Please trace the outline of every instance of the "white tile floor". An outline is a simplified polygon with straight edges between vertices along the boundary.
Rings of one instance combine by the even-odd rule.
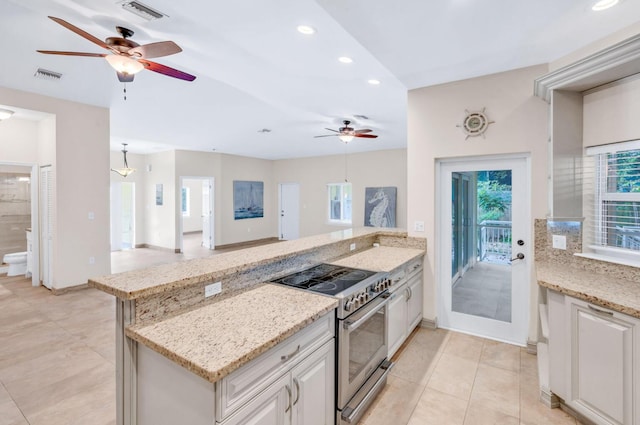
[[[114,298],[99,291],[87,288],[55,296],[43,287],[31,287],[29,279],[0,276],[0,425],[52,425],[65,424],[100,425],[115,424]],[[418,329],[399,352],[387,386],[362,421],[363,425],[496,424],[576,424],[575,420],[557,409],[549,410],[537,400],[537,382],[536,357],[528,354],[521,348],[443,330]],[[137,264],[142,265],[176,258],[176,254],[147,252]],[[120,267],[124,269],[134,264],[135,250],[129,252]]]

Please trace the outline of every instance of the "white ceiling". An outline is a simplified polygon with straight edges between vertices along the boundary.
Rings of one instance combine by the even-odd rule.
[[[350,152],[406,147],[406,91],[409,89],[549,62],[638,21],[640,1],[624,0],[617,6],[601,13],[591,12],[591,0],[539,0],[535,2],[507,0],[390,1],[376,0],[239,0],[232,1],[192,0],[181,2],[169,0],[142,0],[146,4],[170,16],[150,23],[122,9],[117,0],[0,0],[0,49],[4,52],[0,68],[0,85],[111,108],[111,148],[118,151],[120,142],[127,142],[131,152],[144,153],[170,149],[212,151],[271,159],[344,153],[344,145],[336,138],[313,139],[314,135],[328,134],[324,127],[337,128],[345,118],[356,122],[356,127],[372,128],[378,139],[355,139],[348,147]],[[137,74],[134,82],[127,85],[127,100],[123,100],[123,86],[104,59],[42,55],[36,49],[104,53],[102,49],[47,18],[48,14],[59,17],[102,39],[116,35],[116,24],[136,31],[132,39],[141,44],[173,39],[184,51],[156,61],[198,76],[190,83],[147,71]],[[32,77],[38,67],[63,73],[62,80],[55,82]],[[305,36],[295,31],[298,24],[310,24],[318,30],[314,36]],[[336,61],[339,56],[349,56],[355,61],[348,65]],[[374,77],[382,83],[372,87],[366,81]],[[353,119],[353,115],[364,115],[370,119]],[[270,133],[258,132],[265,127]]]

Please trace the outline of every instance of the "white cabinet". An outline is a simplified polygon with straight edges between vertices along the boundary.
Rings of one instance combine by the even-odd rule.
[[[564,296],[564,317],[558,313],[559,304],[558,300],[562,295],[551,293],[553,302],[550,306],[550,330],[549,347],[551,370],[551,390],[563,399],[567,405],[597,424],[640,425],[640,366],[637,362],[640,358],[640,320],[627,315],[609,310],[568,296]],[[562,327],[552,322],[564,319]]]
[[[333,425],[336,413],[334,400],[335,396],[334,377],[335,341],[331,340],[273,383],[257,396],[220,424],[223,425]]]
[[[422,320],[423,295],[422,266],[422,258],[411,262],[392,273],[391,278],[393,283],[388,308],[387,322],[388,336],[387,342],[388,350],[387,358],[391,358],[414,329]]]

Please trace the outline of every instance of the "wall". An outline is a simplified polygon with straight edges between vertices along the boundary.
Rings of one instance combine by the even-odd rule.
[[[60,289],[85,283],[90,276],[108,274],[110,269],[109,230],[109,115],[108,109],[53,98],[6,88],[0,87],[0,97],[6,105],[55,115],[55,125],[50,121],[45,122],[39,131],[55,130],[55,155],[49,151],[42,154],[50,158],[55,176],[53,255],[53,289]],[[95,264],[89,264],[89,257],[95,257]],[[13,148],[3,151],[2,155],[12,152]],[[89,212],[94,213],[93,221],[88,218]]]
[[[435,238],[435,163],[437,158],[463,157],[512,153],[529,153],[531,157],[532,172],[531,179],[532,196],[531,215],[534,219],[544,217],[547,210],[547,163],[548,105],[540,99],[533,96],[533,80],[547,72],[547,66],[536,66],[512,71],[410,91],[408,98],[408,147],[407,151],[408,185],[408,226],[410,235],[426,237],[428,241],[425,271],[424,317],[429,320],[437,319],[437,284],[435,280],[435,253],[439,243]],[[465,135],[455,126],[463,120],[465,110],[480,110],[486,107],[486,113],[495,123],[490,125],[485,137],[465,139]],[[536,282],[531,275],[531,317],[536,318]],[[411,225],[416,221],[425,221],[425,233],[414,232]],[[531,339],[535,339],[537,330],[535,320],[531,320],[529,333]],[[533,260],[528,264],[533,275]]]
[[[38,122],[31,120],[21,119],[14,117],[0,122],[0,162],[36,163],[38,156]]]
[[[191,179],[183,179],[183,186],[189,189],[190,196],[189,203],[189,216],[182,216],[183,226],[183,233],[192,232],[198,232],[203,230],[202,209],[202,204],[203,196],[202,194],[203,180]]]
[[[328,223],[327,184],[345,182],[345,155],[329,156],[281,160],[274,161],[274,180],[276,185],[282,183],[300,183],[300,236],[302,237],[339,230],[346,227]],[[396,227],[406,228],[407,182],[407,170],[406,165],[407,153],[405,149],[369,152],[347,155],[347,179],[352,183],[353,197],[353,225],[348,227],[364,226],[364,205],[365,187],[397,186],[397,220]],[[278,200],[276,192],[276,204]],[[276,230],[278,224],[276,219]]]
[[[583,101],[583,131],[584,137],[583,142],[585,147],[631,140],[640,139],[640,120],[636,117],[640,116],[640,79],[629,79],[585,95]]]
[[[147,155],[138,155],[127,151],[127,162],[130,167],[137,170],[125,178],[114,172],[110,172],[110,181],[112,185],[119,182],[127,182],[134,183],[135,191],[135,242],[138,247],[146,243],[146,234],[145,217],[147,208],[152,208],[146,201],[146,182],[148,173],[146,169],[147,159]],[[119,151],[110,151],[110,168],[119,168],[123,167],[123,154],[121,150]]]
[[[172,250],[179,248],[176,243],[176,228],[177,209],[180,205],[177,203],[176,187],[179,187],[176,181],[175,162],[176,155],[175,150],[147,155],[146,162],[152,169],[147,174],[144,184],[144,219],[142,224],[145,228],[145,243],[152,246],[166,248]],[[156,190],[157,184],[162,184],[162,205],[156,205]]]

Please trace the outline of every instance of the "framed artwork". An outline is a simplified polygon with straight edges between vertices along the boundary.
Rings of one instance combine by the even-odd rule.
[[[234,215],[235,220],[255,218],[260,218],[264,216],[263,212],[264,200],[264,183],[260,181],[233,181],[233,193]]]
[[[396,207],[397,187],[383,187],[371,188],[369,187],[365,189],[365,213],[364,222],[365,226],[376,227],[396,227]]]
[[[156,184],[156,196],[155,194],[156,204],[158,206],[162,206],[163,204],[163,184]]]

